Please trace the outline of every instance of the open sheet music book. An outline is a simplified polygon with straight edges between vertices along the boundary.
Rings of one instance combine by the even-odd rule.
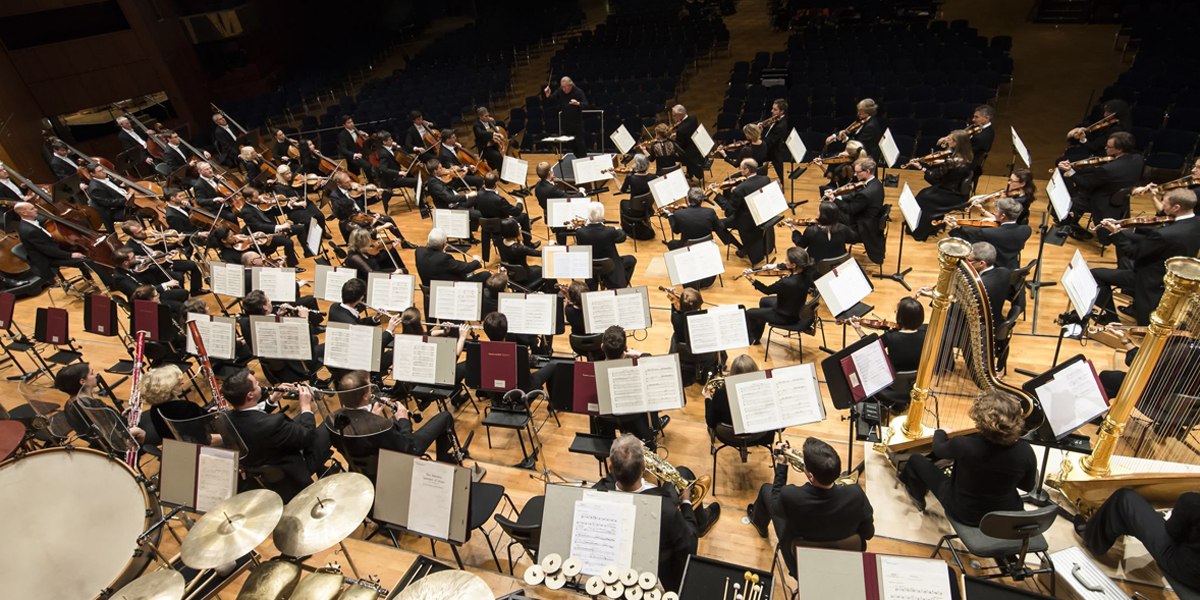
[[[958,600],[959,594],[956,576],[945,561],[941,560],[816,548],[797,547],[797,580],[801,598],[837,598],[841,600]]]
[[[646,329],[652,325],[649,306],[648,292],[646,285],[615,290],[603,290],[592,292],[587,292],[582,295],[582,309],[584,314],[585,328],[588,333],[601,333],[611,325],[619,325],[627,331]]]
[[[685,285],[689,283],[724,274],[724,264],[720,248],[715,241],[710,240],[669,251],[663,255],[672,285]]]
[[[289,268],[252,267],[251,272],[252,289],[263,291],[274,302],[290,303],[296,301],[296,268]]]
[[[650,180],[648,184],[651,193],[657,207],[662,207],[686,197],[690,188],[683,169],[676,169],[667,174]]]
[[[610,134],[610,138],[618,150],[622,154],[627,154],[634,146],[637,143],[623,124]]]
[[[466,239],[470,238],[470,210],[448,209],[443,209],[435,208],[432,212],[433,222],[433,226],[442,230],[448,239]]]
[[[821,395],[814,362],[789,366],[726,377],[726,385],[735,433],[740,434],[764,432],[823,421],[826,415]]]
[[[692,354],[700,354],[749,347],[749,339],[745,308],[740,305],[723,305],[705,310],[688,313],[685,317],[687,321],[690,346]]]
[[[772,181],[765,186],[747,195],[745,199],[756,225],[760,225],[788,210],[788,203],[778,182]]]
[[[586,245],[569,246],[547,245],[541,247],[542,253],[543,277],[549,279],[588,279],[592,278],[593,265],[592,260],[592,247]]]
[[[552,228],[563,228],[575,219],[588,219],[588,209],[591,199],[586,198],[547,198],[547,213],[546,224]]]
[[[498,311],[508,317],[509,333],[518,334],[541,335],[554,335],[557,325],[555,319],[557,304],[559,296],[555,294],[535,293],[531,294],[519,293],[500,293],[498,303]]]
[[[520,186],[525,186],[528,176],[528,161],[510,156],[504,156],[499,177],[501,181],[514,184]]]
[[[455,282],[435,280],[430,282],[431,299],[429,305],[429,316],[434,319],[461,321],[477,321],[481,320],[482,282],[460,281]]]
[[[825,275],[817,279],[815,284],[819,294],[832,314],[836,316],[855,306],[873,291],[872,285],[855,259],[852,257],[836,266]]]
[[[327,326],[324,348],[324,363],[326,367],[379,372],[382,353],[383,328],[363,325],[329,322]]]
[[[317,298],[339,304],[342,300],[341,292],[344,285],[347,281],[357,278],[357,270],[349,267],[334,267],[326,265],[319,264],[315,265],[314,285],[314,291]]]
[[[655,411],[678,409],[683,408],[683,395],[678,354],[600,361],[595,363],[597,394],[601,414],[621,415]]]
[[[252,348],[254,355],[263,358],[307,361],[312,359],[312,350],[309,323],[306,318],[251,315]]]
[[[373,308],[398,312],[413,306],[414,295],[416,286],[415,277],[409,274],[381,273],[369,273],[367,284],[367,304]]]
[[[393,377],[396,381],[434,385],[452,385],[455,380],[455,368],[457,356],[457,338],[439,337],[401,334],[394,337],[393,348]]]
[[[238,298],[244,297],[246,293],[245,284],[244,267],[238,264],[210,261],[210,286],[213,293]]]
[[[209,358],[231,360],[235,359],[236,330],[237,326],[236,319],[229,317],[207,315],[198,313],[188,313],[188,322],[197,322],[197,327]],[[194,339],[190,333],[186,336],[186,351],[192,355],[196,355],[197,351]]]

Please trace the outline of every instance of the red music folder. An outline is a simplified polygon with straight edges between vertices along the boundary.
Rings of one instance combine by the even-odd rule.
[[[69,343],[69,315],[64,308],[42,307],[37,309],[37,320],[35,326],[35,339],[40,341],[57,345]]]
[[[107,336],[117,336],[117,317],[116,304],[107,296],[100,294],[90,294],[85,302],[84,311],[85,331],[95,334]]]
[[[594,363],[576,361],[573,366],[573,395],[572,412],[579,414],[599,415],[598,400]]]
[[[16,299],[15,295],[9,292],[4,292],[0,294],[0,328],[6,331],[10,329],[12,322],[13,313]]]
[[[159,304],[149,300],[133,300],[134,307],[131,315],[132,319],[131,335],[136,336],[136,332],[143,331],[147,332],[146,339],[152,341],[162,341],[159,329]]]
[[[506,392],[517,387],[517,344],[513,342],[501,342],[488,341],[480,343],[480,390],[495,392]]]
[[[841,368],[845,376],[855,402],[862,401],[866,396],[852,356],[844,356],[839,361]]]

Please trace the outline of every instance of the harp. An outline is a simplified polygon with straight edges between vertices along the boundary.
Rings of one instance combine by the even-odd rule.
[[[1132,488],[1158,508],[1170,508],[1182,493],[1200,489],[1200,259],[1178,257],[1168,260],[1164,294],[1152,316],[1148,331],[1103,422],[1092,456],[1065,455],[1060,472],[1049,477],[1046,484],[1061,491],[1077,512],[1088,516],[1119,488]]]
[[[993,314],[987,293],[976,270],[964,260],[971,252],[970,243],[954,238],[945,238],[938,243],[939,276],[933,294],[930,319],[907,415],[896,418],[888,427],[886,451],[893,463],[897,465],[912,453],[930,451],[933,429],[943,429],[951,436],[974,432],[974,426],[969,411],[976,397],[983,391],[999,391],[1021,405],[1027,431],[1040,426],[1044,417],[1037,399],[1020,389],[997,379],[995,372],[995,346]]]

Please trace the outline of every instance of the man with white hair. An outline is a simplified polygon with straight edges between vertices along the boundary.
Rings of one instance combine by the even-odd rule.
[[[605,278],[605,286],[609,289],[623,288],[628,286],[637,263],[637,257],[630,255],[621,255],[616,245],[627,240],[625,231],[605,225],[605,206],[598,202],[589,203],[588,223],[576,230],[577,244],[592,246],[592,260],[608,258],[612,261],[614,268]]]
[[[478,270],[482,268],[482,262],[479,256],[472,256],[470,262],[461,261],[447,251],[447,236],[443,230],[435,227],[430,230],[425,246],[416,248],[415,253],[417,269],[422,284],[428,286],[433,280],[450,281],[485,281],[492,273]]]
[[[154,161],[146,151],[147,142],[145,136],[136,132],[131,122],[127,117],[121,116],[115,120],[120,129],[117,135],[118,140],[122,148],[122,153],[128,152],[130,157],[130,162],[143,162],[148,165],[153,165]]]
[[[212,135],[215,152],[215,160],[222,165],[229,167],[235,166],[235,160],[238,156],[239,146],[237,134],[232,130],[224,114],[219,112],[211,117],[215,126]]]
[[[688,114],[686,108],[682,105],[675,105],[671,110],[670,117],[675,126],[675,142],[683,150],[682,162],[688,177],[699,181],[703,180],[704,157],[692,139],[693,134],[699,129],[699,123],[697,118]]]
[[[553,91],[548,84],[543,90],[544,96],[550,102],[551,116],[560,115],[561,121],[560,134],[574,136],[572,144],[572,151],[576,156],[581,158],[587,156],[587,149],[582,120],[582,111],[588,107],[587,97],[582,90],[576,87],[572,79],[565,76],[561,78],[559,88]]]

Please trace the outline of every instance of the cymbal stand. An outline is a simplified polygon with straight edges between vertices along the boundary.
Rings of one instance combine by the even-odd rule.
[[[568,478],[551,469],[544,454],[541,452],[543,445],[540,440],[539,432],[541,427],[536,425],[532,413],[533,399],[540,397],[547,403],[547,411],[549,400],[544,391],[534,390],[528,393],[522,393],[521,401],[530,417],[526,427],[530,437],[531,452],[528,458],[516,466],[519,468],[536,471],[529,474],[529,478],[539,480],[545,483],[553,483],[555,479],[564,484],[581,487],[588,485],[586,480]],[[537,465],[539,457],[541,458],[542,468],[538,470]],[[543,421],[543,425],[548,421],[548,417]]]

